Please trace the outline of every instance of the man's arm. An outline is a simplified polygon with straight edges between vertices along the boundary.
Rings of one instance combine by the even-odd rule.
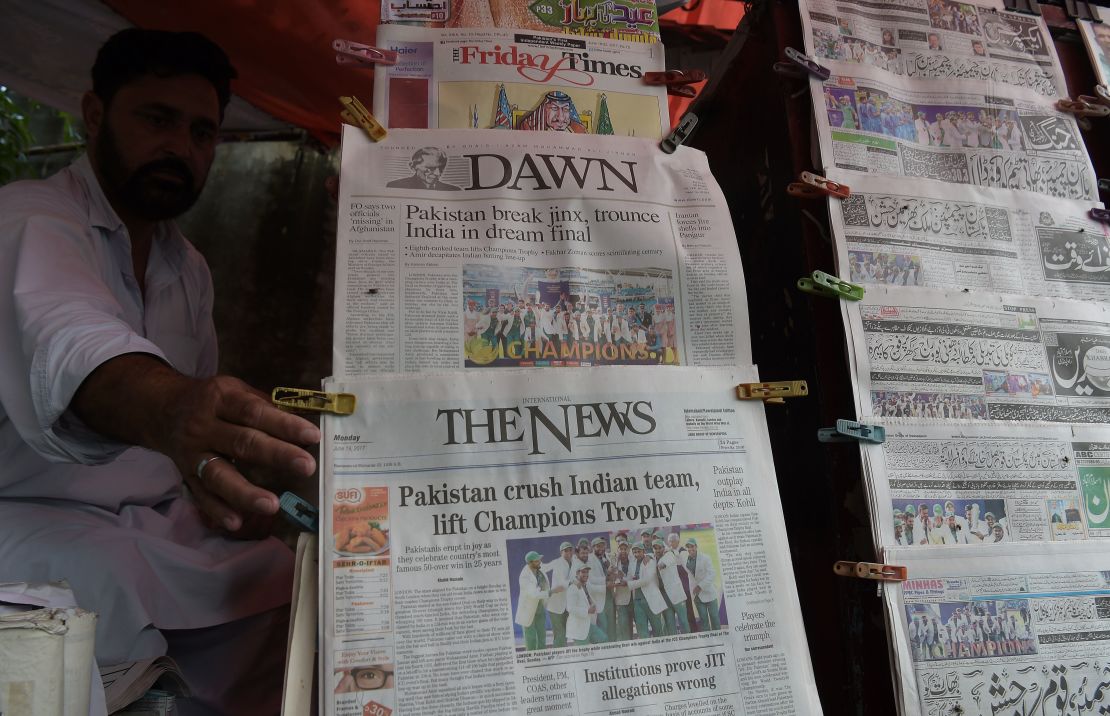
[[[316,468],[314,458],[296,445],[316,444],[320,438],[319,430],[308,421],[275,408],[264,395],[237,379],[226,376],[198,379],[184,376],[152,355],[135,353],[117,356],[101,364],[81,383],[69,407],[89,427],[110,438],[155,450],[171,458],[194,494],[199,508],[231,532],[241,528],[245,516],[253,513],[272,515],[279,509],[276,495],[247,481],[231,461],[254,464],[301,477],[311,476]],[[198,478],[197,467],[201,460],[216,456],[223,458],[207,464]]]

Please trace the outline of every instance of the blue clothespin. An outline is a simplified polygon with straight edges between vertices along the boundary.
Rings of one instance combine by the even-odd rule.
[[[819,270],[814,270],[810,277],[803,277],[797,280],[797,287],[804,292],[821,297],[842,298],[847,300],[858,301],[864,297],[864,288]]]
[[[282,495],[279,500],[281,514],[305,531],[317,533],[319,528],[318,523],[319,512],[315,507],[294,493],[286,491]]]
[[[880,444],[885,442],[885,428],[880,426],[861,423],[844,419],[838,419],[835,427],[818,429],[818,441],[827,443],[860,441]]]

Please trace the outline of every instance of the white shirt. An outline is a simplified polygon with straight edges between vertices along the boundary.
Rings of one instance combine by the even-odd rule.
[[[205,528],[192,502],[182,499],[181,474],[165,455],[102,439],[65,411],[76,390],[94,368],[119,355],[138,352],[158,356],[186,375],[211,376],[216,370],[216,337],[211,318],[212,284],[205,261],[169,221],[158,226],[147,268],[145,302],[134,279],[128,232],[101,191],[88,160],[84,157],[44,182],[19,182],[0,188],[0,426],[0,573],[8,581],[69,580],[80,606],[99,612],[95,654],[102,665],[165,654],[167,644],[158,629],[194,629],[225,623],[289,603],[292,552],[277,540],[233,541]]]

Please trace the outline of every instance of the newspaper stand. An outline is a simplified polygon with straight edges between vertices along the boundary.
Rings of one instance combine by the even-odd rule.
[[[812,389],[809,399],[790,401],[767,415],[805,626],[824,713],[887,716],[895,711],[884,609],[871,581],[837,578],[829,566],[842,559],[876,562],[858,453],[854,448],[816,442],[817,430],[854,411],[840,302],[810,298],[795,288],[797,277],[834,264],[827,211],[822,204],[788,196],[786,188],[803,171],[819,165],[813,131],[813,109],[804,77],[792,78],[771,70],[789,47],[805,48],[797,3],[755,3],[733,35],[729,63],[712,67],[711,76],[720,75],[719,90],[701,103],[697,131],[685,143],[707,152],[713,172],[729,202],[747,275],[754,360],[762,369],[807,380]],[[1040,5],[1052,33],[1072,96],[1089,93],[1097,84],[1086,52],[1062,5]],[[1094,118],[1083,137],[1098,177],[1110,177],[1110,120]],[[669,53],[681,44],[680,39],[664,37]],[[1103,188],[1101,201],[1110,201],[1110,194]]]

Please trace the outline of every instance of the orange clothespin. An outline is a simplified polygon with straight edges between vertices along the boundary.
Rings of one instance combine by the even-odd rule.
[[[838,561],[833,566],[833,572],[839,576],[890,582],[904,582],[908,577],[908,569],[903,566],[866,562]]]
[[[691,98],[696,96],[697,91],[690,85],[708,80],[708,76],[703,70],[690,70],[685,72],[678,70],[670,70],[662,72],[645,72],[643,78],[644,83],[650,85],[665,85],[668,93],[672,95]]]
[[[346,65],[352,65],[372,69],[376,64],[393,65],[397,63],[398,56],[397,52],[342,39],[334,39],[331,45],[336,52],[336,63]]]
[[[1061,99],[1056,102],[1056,108],[1060,111],[1069,113],[1079,117],[1103,117],[1110,116],[1110,105],[1105,105],[1100,102],[1098,98],[1081,94],[1076,100],[1066,99]]]
[[[800,198],[822,198],[826,196],[834,196],[842,199],[850,196],[850,187],[804,170],[799,176],[799,181],[789,184],[787,188],[787,194]]]

